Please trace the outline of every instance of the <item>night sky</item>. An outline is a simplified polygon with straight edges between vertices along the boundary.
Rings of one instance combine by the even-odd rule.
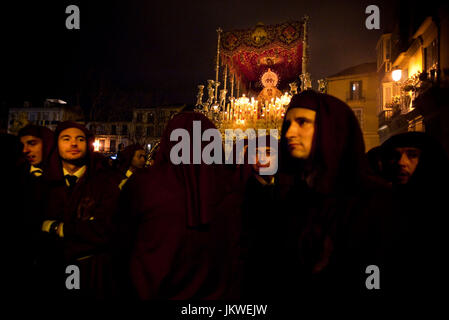
[[[250,28],[258,23],[275,24],[290,20],[300,20],[305,13],[310,16],[309,44],[311,57],[309,68],[316,87],[316,80],[331,75],[351,66],[376,60],[375,48],[377,40],[385,28],[390,28],[393,21],[395,1],[251,1],[185,1],[165,0],[156,2],[150,1],[56,1],[52,4],[44,1],[22,2],[11,5],[2,5],[1,14],[2,50],[2,105],[22,105],[24,100],[41,101],[46,98],[61,98],[74,105],[78,91],[87,92],[99,78],[106,82],[111,90],[123,91],[133,95],[147,95],[152,98],[141,103],[151,104],[194,103],[198,84],[205,84],[207,79],[215,78],[216,30],[219,26],[224,30]],[[365,8],[372,3],[380,7],[381,30],[366,30],[365,25]],[[71,3],[80,7],[81,30],[69,30],[65,29],[66,8]]]

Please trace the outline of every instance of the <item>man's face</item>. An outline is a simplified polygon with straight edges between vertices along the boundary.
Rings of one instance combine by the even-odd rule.
[[[285,120],[287,126],[287,130],[285,134],[288,144],[288,148],[291,156],[298,159],[307,159],[309,156],[311,151],[315,129],[315,122],[316,112],[312,110],[303,108],[293,108],[287,112]]]
[[[58,148],[60,157],[64,160],[68,161],[72,161],[81,159],[86,156],[87,148],[87,140],[84,132],[77,128],[69,128],[64,130],[59,134],[58,141]]]
[[[411,177],[414,173],[418,165],[421,153],[421,149],[410,147],[402,147],[400,148],[395,148],[394,150],[392,159],[390,160],[393,167],[393,172],[395,180],[399,184],[404,184],[408,183]]]
[[[134,154],[134,156],[131,163],[131,166],[135,168],[143,168],[145,165],[145,151],[143,150],[137,150]]]
[[[22,152],[26,159],[30,164],[31,165],[35,166],[40,164],[42,160],[42,154],[43,144],[42,139],[34,136],[28,135],[20,137],[20,140],[23,145],[23,149]]]
[[[277,157],[277,153],[271,151],[273,150],[269,147],[264,147],[262,148],[260,147],[256,149],[255,159],[249,163],[255,163],[251,165],[253,169],[253,171],[257,174],[259,174],[260,170],[260,168],[269,168],[271,164],[272,161],[276,161],[275,157]]]

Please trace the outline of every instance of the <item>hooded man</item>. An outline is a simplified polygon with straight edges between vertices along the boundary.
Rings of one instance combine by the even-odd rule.
[[[19,131],[18,136],[23,147],[22,154],[25,161],[21,170],[22,172],[20,179],[22,187],[22,196],[28,199],[24,204],[26,205],[25,213],[33,212],[34,218],[30,217],[34,221],[40,218],[37,213],[39,206],[42,202],[42,197],[44,192],[43,183],[44,178],[48,177],[57,166],[57,156],[54,151],[55,144],[53,131],[45,127],[34,125],[27,125]]]
[[[207,129],[217,130],[212,122],[203,115],[196,112],[182,112],[177,114],[169,121],[162,137],[154,165],[131,181],[125,190],[130,192],[130,210],[136,218],[137,226],[130,266],[131,278],[139,299],[219,299],[229,297],[233,289],[233,284],[238,276],[235,270],[233,247],[237,245],[238,216],[231,210],[225,187],[227,179],[222,166],[215,164],[192,164],[193,151],[189,151],[187,158],[189,163],[174,164],[171,159],[172,151],[176,145],[187,141],[177,142],[171,139],[173,133],[182,130],[190,139],[182,150],[183,156],[187,149],[195,150],[192,146],[198,143],[199,147],[198,151],[206,151],[206,141],[193,141],[198,138],[192,128],[194,123],[201,126],[200,139]]]
[[[45,127],[34,125],[27,125],[19,131],[18,135],[23,147],[22,152],[25,162],[22,171],[22,175],[20,179],[22,186],[21,194],[30,200],[24,202],[26,208],[24,209],[27,214],[32,213],[34,217],[29,217],[28,222],[39,220],[42,208],[39,209],[45,190],[43,181],[48,179],[58,169],[58,158],[55,152],[55,140],[53,131]],[[40,212],[38,215],[36,212]]]
[[[423,132],[408,132],[393,136],[383,143],[382,147],[383,159],[387,178],[397,187],[408,185],[414,188],[424,187],[426,188],[436,185],[440,186],[447,177],[449,171],[447,155],[442,147],[437,141],[427,134]]]
[[[375,214],[384,208],[379,198],[388,198],[388,192],[384,184],[369,176],[369,171],[365,156],[363,137],[357,119],[350,107],[335,97],[310,90],[307,90],[293,97],[287,110],[282,127],[280,146],[280,162],[277,186],[277,195],[282,214],[275,221],[281,224],[274,229],[283,230],[279,237],[285,242],[279,245],[284,251],[279,259],[286,260],[281,272],[287,277],[281,283],[287,284],[283,291],[290,296],[313,293],[322,294],[331,291],[367,292],[365,270],[370,265],[380,265],[381,257],[377,247],[376,239],[380,239],[379,222]]]
[[[383,162],[386,177],[393,185],[395,208],[393,214],[389,216],[385,241],[388,245],[387,258],[388,271],[386,278],[391,285],[392,290],[408,292],[412,294],[425,291],[431,293],[436,292],[437,288],[444,285],[444,273],[448,266],[441,257],[445,249],[445,236],[447,223],[446,212],[448,207],[446,198],[449,193],[448,183],[449,179],[449,161],[447,155],[442,147],[437,141],[427,134],[422,132],[408,132],[393,136],[382,144]]]
[[[48,179],[54,172],[57,167],[58,158],[54,151],[55,147],[54,132],[45,127],[31,124],[19,130],[18,134],[22,147],[22,153],[23,161],[19,168],[18,187],[16,191],[21,201],[16,206],[17,209],[15,215],[19,220],[14,225],[21,225],[21,236],[16,243],[21,243],[20,247],[21,257],[17,262],[21,267],[26,269],[22,277],[29,279],[24,281],[29,285],[36,280],[36,268],[38,257],[38,253],[40,233],[40,226],[43,216],[43,202],[48,191]],[[32,283],[31,287],[35,287]]]
[[[49,129],[45,127],[36,125],[27,125],[18,132],[18,136],[23,146],[23,155],[29,166],[29,173],[35,176],[41,176],[45,169],[50,165],[55,163],[51,163],[51,156],[55,145],[53,132]]]
[[[260,137],[255,137],[253,142],[249,142],[245,148],[244,160],[248,159],[249,164],[244,164],[251,167],[251,174],[247,181],[242,179],[245,185],[242,209],[242,234],[241,245],[243,250],[244,268],[244,272],[242,286],[242,296],[245,298],[257,299],[266,297],[273,287],[267,274],[272,272],[273,264],[276,264],[270,253],[278,248],[273,246],[273,242],[270,236],[272,225],[272,216],[276,213],[276,208],[274,207],[275,175],[265,175],[261,173],[261,168],[268,168],[272,162],[277,163],[278,159],[278,140],[267,135]],[[247,149],[265,139],[263,146],[257,145],[255,153],[250,160],[246,155],[250,154]]]
[[[113,231],[113,218],[116,210],[119,190],[117,185],[113,183],[113,175],[107,170],[103,170],[97,165],[100,158],[93,153],[93,136],[84,126],[71,122],[62,122],[57,127],[55,133],[58,154],[60,159],[60,175],[52,183],[47,201],[46,216],[41,226],[41,230],[48,237],[49,249],[47,253],[56,274],[54,280],[55,288],[64,290],[65,279],[60,278],[68,265],[75,265],[79,268],[81,276],[81,290],[76,292],[82,296],[93,297],[104,297],[111,284],[109,277],[109,261],[110,241]]]

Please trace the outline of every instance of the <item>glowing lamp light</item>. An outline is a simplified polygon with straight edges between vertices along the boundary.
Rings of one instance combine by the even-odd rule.
[[[392,72],[392,79],[396,82],[400,80],[402,76],[402,70],[398,69],[397,69]]]
[[[100,144],[98,140],[95,140],[94,144],[93,142],[94,150],[95,151],[99,151],[99,148]]]

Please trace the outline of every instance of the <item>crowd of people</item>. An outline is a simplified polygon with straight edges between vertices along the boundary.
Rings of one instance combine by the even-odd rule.
[[[305,294],[350,293],[365,295],[380,294],[418,294],[444,288],[446,265],[443,252],[446,203],[448,193],[449,161],[440,144],[425,132],[408,132],[393,136],[381,145],[366,153],[362,133],[357,119],[349,106],[332,96],[308,90],[293,97],[285,115],[279,143],[269,139],[250,162],[246,153],[244,163],[224,164],[172,164],[169,153],[176,142],[169,139],[174,129],[183,128],[191,134],[193,121],[201,121],[201,132],[216,127],[209,119],[197,112],[181,111],[168,122],[151,166],[145,166],[145,149],[137,144],[127,146],[112,164],[93,150],[93,136],[85,126],[71,122],[61,122],[54,132],[42,126],[28,125],[20,130],[17,136],[6,135],[2,137],[7,146],[2,166],[6,174],[5,208],[10,208],[3,221],[10,291],[14,297],[122,299],[254,299],[294,299]],[[68,289],[66,268],[71,265],[79,267],[80,289]],[[275,158],[279,165],[276,175],[262,175],[259,171]],[[368,266],[374,266],[378,277],[369,280]],[[235,148],[232,157],[240,157]],[[208,144],[202,140],[201,151]]]

